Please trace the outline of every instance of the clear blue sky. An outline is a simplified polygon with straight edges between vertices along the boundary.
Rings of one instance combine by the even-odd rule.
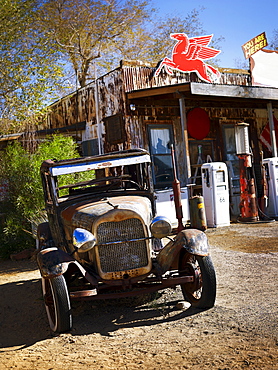
[[[200,19],[207,34],[214,34],[216,38],[222,36],[226,39],[221,43],[221,53],[219,56],[220,62],[219,66],[227,68],[239,68],[238,61],[245,62],[241,46],[246,42],[265,31],[269,44],[273,36],[274,29],[278,29],[278,0],[205,0],[201,1],[197,0],[152,0],[153,6],[159,10],[159,15],[169,14],[186,15],[194,8],[198,9],[202,7],[206,8],[200,14]]]

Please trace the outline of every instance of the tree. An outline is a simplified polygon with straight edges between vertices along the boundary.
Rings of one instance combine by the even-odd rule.
[[[128,0],[124,1],[116,0],[78,0],[47,0],[40,8],[35,26],[42,32],[46,40],[52,43],[56,48],[67,60],[71,65],[73,69],[80,86],[83,87],[89,79],[94,79],[93,62],[101,56],[103,52],[109,51],[112,52],[111,47],[116,42],[127,38],[128,33],[136,26],[142,23],[145,19],[149,17],[147,1],[139,0]]]
[[[171,52],[174,43],[169,37],[172,32],[186,32],[190,37],[199,35],[204,32],[200,19],[202,8],[198,10],[194,9],[184,18],[176,15],[159,19],[155,18],[156,13],[145,0],[0,0],[0,31],[2,36],[0,40],[0,112],[1,134],[20,130],[20,125],[27,122],[33,130],[35,125],[40,123],[47,105],[54,99],[64,94],[65,89],[71,92],[85,85],[96,77],[96,70],[102,74],[118,66],[121,59],[138,59],[147,62],[156,63]],[[222,40],[213,38],[214,46],[218,47],[217,42]]]
[[[8,198],[0,201],[0,212],[5,215],[5,225],[0,235],[0,240],[1,246],[0,255],[6,257],[13,251],[20,250],[34,245],[34,241],[29,235],[31,231],[31,221],[34,222],[43,214],[44,200],[40,174],[40,167],[43,161],[47,159],[65,159],[78,157],[77,146],[72,137],[64,137],[60,135],[54,135],[53,137],[49,137],[47,141],[41,143],[35,152],[31,153],[23,148],[19,142],[9,145],[6,151],[1,153],[0,160],[0,184],[8,183]]]
[[[123,2],[119,0],[100,1],[86,0],[47,0],[40,9],[37,27],[48,41],[54,43],[54,47],[66,58],[72,67],[79,84],[82,87],[91,80],[95,78],[95,71],[96,65],[102,67],[105,71],[118,66],[121,59],[135,59],[147,62],[157,62],[169,53],[174,45],[169,36],[171,32],[184,32],[191,36],[197,36],[204,32],[200,19],[200,13],[203,9],[198,10],[194,9],[184,18],[176,15],[155,20],[155,10],[148,7],[147,2],[142,0],[127,0]],[[216,44],[216,40],[212,41]]]
[[[274,50],[278,50],[278,29],[275,29],[273,32],[273,36],[270,44],[270,48]]]
[[[184,17],[177,15],[168,15],[163,18],[159,18],[150,25],[147,29],[141,26],[136,29],[136,32],[129,36],[128,41],[124,40],[115,44],[115,48],[124,59],[138,59],[146,62],[157,63],[166,56],[171,57],[171,53],[175,42],[170,37],[170,33],[185,33],[190,37],[202,35],[206,34],[200,20],[200,13],[204,8],[194,9]],[[224,39],[221,37],[212,39],[211,47],[219,48],[219,43]],[[217,59],[213,59],[212,64],[217,64]]]
[[[148,58],[158,61],[168,55],[172,50],[174,43],[170,36],[171,33],[184,33],[191,37],[200,35],[205,33],[202,24],[200,20],[200,13],[203,9],[202,7],[200,10],[194,9],[184,18],[182,18],[178,15],[168,15],[165,19],[160,18],[156,21],[153,28],[152,37],[152,42],[153,46],[149,49],[148,54]]]
[[[62,75],[61,63],[59,63],[57,52],[49,47],[41,38],[40,34],[32,28],[33,19],[35,18],[38,7],[36,0],[0,0],[0,32],[1,36],[0,43],[0,107],[1,133],[6,133],[5,128],[7,122],[7,132],[11,132],[14,126],[18,128],[19,122],[28,121],[37,113],[42,111],[45,107],[49,97],[54,95],[55,89]]]

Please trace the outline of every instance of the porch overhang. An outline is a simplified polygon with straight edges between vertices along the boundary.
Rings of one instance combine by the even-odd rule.
[[[190,91],[192,95],[198,95],[215,97],[236,98],[250,99],[271,100],[278,100],[278,89],[269,87],[246,86],[232,85],[219,85],[200,83],[190,83]]]
[[[275,105],[278,104],[278,89],[269,87],[248,86],[238,85],[229,85],[213,84],[193,82],[187,82],[189,83],[178,84],[167,86],[135,90],[127,93],[128,100],[146,98],[172,94],[174,96],[178,99],[181,95],[186,98],[194,98],[198,99],[202,98],[216,100],[222,99],[235,99],[243,102],[248,100],[251,101],[263,102],[272,101]]]
[[[190,83],[183,83],[185,84],[168,85],[168,86],[149,88],[137,90],[132,91],[127,93],[127,96],[129,100],[134,99],[151,97],[168,94],[173,94],[181,92],[184,93],[189,93],[191,92],[190,87]]]

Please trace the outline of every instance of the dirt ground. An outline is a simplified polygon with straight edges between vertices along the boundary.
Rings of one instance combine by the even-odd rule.
[[[34,261],[0,261],[0,369],[72,370],[103,369],[154,370],[175,369],[278,369],[278,225],[277,221],[272,223],[256,224],[233,224],[228,227],[207,230],[207,234],[211,248],[211,253],[217,276],[217,297],[215,307],[206,311],[197,311],[187,305],[184,309],[177,309],[177,303],[183,301],[180,290],[166,290],[162,296],[144,305],[135,307],[119,302],[73,303],[73,330],[69,333],[53,337],[50,332],[41,296],[40,276]]]

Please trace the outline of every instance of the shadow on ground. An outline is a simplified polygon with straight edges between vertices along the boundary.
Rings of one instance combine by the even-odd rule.
[[[41,288],[41,282],[38,274],[34,269],[33,261],[23,261],[19,262],[11,261],[2,261],[0,264],[0,309],[0,330],[1,334],[0,339],[0,350],[14,350],[30,346],[38,342],[52,337],[49,327],[42,297]],[[191,308],[184,310],[176,310],[176,303],[183,298],[180,293],[171,290],[170,295],[168,290],[167,296],[168,301],[166,302],[162,294],[140,306],[134,306],[134,300],[130,297],[127,302],[123,300],[103,301],[96,301],[82,302],[78,301],[72,302],[73,326],[72,335],[85,335],[94,333],[98,333],[105,336],[109,336],[112,332],[122,328],[130,328],[142,326],[151,326],[159,323],[175,321],[187,316],[196,315],[199,311]],[[27,279],[28,275],[39,277]]]

